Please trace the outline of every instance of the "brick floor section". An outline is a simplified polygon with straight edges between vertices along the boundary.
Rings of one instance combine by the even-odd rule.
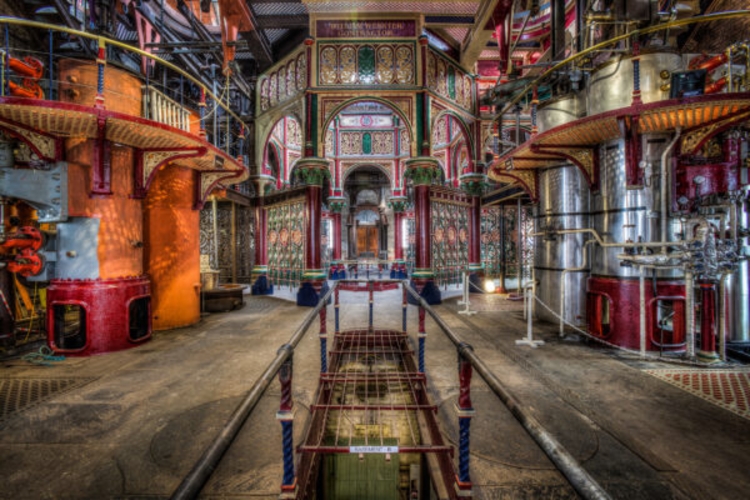
[[[750,370],[745,368],[741,370],[674,369],[643,370],[647,373],[739,415],[750,420]]]

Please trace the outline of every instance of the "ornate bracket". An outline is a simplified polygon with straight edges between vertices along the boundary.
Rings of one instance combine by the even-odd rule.
[[[390,208],[392,209],[394,213],[403,213],[407,210],[409,202],[408,197],[404,196],[391,196],[389,203]]]
[[[180,159],[202,156],[207,152],[205,147],[197,148],[157,149],[137,150],[136,157],[136,166],[134,170],[134,191],[132,197],[138,199],[144,198],[153,179],[159,168],[166,163]],[[232,175],[236,174],[232,171]]]
[[[406,168],[404,172],[404,177],[411,180],[415,186],[424,185],[431,185],[433,181],[440,179],[440,169],[437,159],[430,157],[416,157],[406,161]]]
[[[42,159],[49,161],[57,161],[62,159],[63,144],[61,139],[36,131],[21,125],[3,120],[0,120],[0,128],[5,129],[12,135],[22,140],[29,145],[30,149]]]
[[[683,154],[695,154],[708,141],[716,135],[750,118],[750,111],[746,110],[745,111],[733,114],[708,122],[702,126],[693,129],[683,134],[680,144],[680,149]]]
[[[294,168],[302,183],[308,186],[323,186],[326,179],[330,179],[329,161],[325,159],[316,157],[305,157],[297,161]]]
[[[598,184],[598,177],[599,171],[598,158],[594,146],[570,145],[545,145],[531,144],[531,151],[535,153],[554,155],[568,160],[580,168],[586,177],[591,188]]]
[[[194,205],[194,209],[198,210],[202,209],[208,196],[215,186],[222,181],[242,175],[242,171],[212,170],[206,171],[196,171],[199,180],[196,183],[196,189]]]
[[[347,198],[343,196],[328,196],[328,206],[329,210],[333,213],[341,213],[347,205]]]
[[[481,196],[483,193],[487,184],[485,175],[477,173],[469,173],[463,175],[460,177],[461,187],[465,193],[466,193],[470,196]]]
[[[502,182],[507,182],[511,183],[515,182],[519,183],[535,204],[538,200],[539,196],[538,187],[538,174],[537,170],[526,170],[517,169],[510,171],[494,170],[492,177],[493,179]]]

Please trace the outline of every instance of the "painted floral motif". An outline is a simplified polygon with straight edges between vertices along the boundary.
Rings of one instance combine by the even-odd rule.
[[[455,228],[456,227],[450,226],[447,231],[447,240],[450,245],[455,245],[457,237],[457,232]]]
[[[261,111],[265,111],[269,109],[269,80],[265,77],[260,84],[260,98],[261,96],[260,103]]]
[[[331,85],[336,83],[336,49],[333,47],[326,47],[321,51],[320,72],[320,83],[323,85]]]
[[[376,77],[377,83],[384,84],[389,84],[393,81],[394,75],[393,67],[394,65],[394,59],[393,48],[386,46],[378,48],[377,52],[376,73]]]
[[[302,234],[300,230],[299,229],[295,229],[291,231],[291,239],[292,243],[296,245],[300,245],[302,242]]]
[[[401,154],[408,154],[410,150],[410,142],[409,135],[407,130],[404,129],[400,131],[401,136],[400,139]]]
[[[413,52],[410,47],[403,46],[396,48],[396,77],[399,83],[406,84],[414,83],[414,75]]]
[[[355,84],[357,76],[356,61],[356,52],[354,47],[346,46],[341,49],[340,54],[341,63],[340,66],[340,82],[343,84]]]
[[[437,227],[435,230],[434,235],[434,239],[437,244],[439,244],[443,242],[445,233],[444,229],[441,227]]]
[[[277,86],[277,75],[275,74],[270,77],[269,99],[269,103],[270,107],[274,106],[278,103]]]
[[[302,91],[306,89],[307,83],[307,60],[304,53],[297,58],[297,91]]]
[[[283,101],[286,97],[286,69],[287,68],[283,67],[279,69],[278,76],[278,85],[279,101]]]
[[[468,233],[467,229],[463,227],[459,229],[458,237],[460,242],[462,243],[466,243],[468,239]]]
[[[435,90],[437,89],[436,76],[436,64],[437,62],[435,54],[429,53],[427,59],[427,84],[428,88]]]
[[[268,240],[271,245],[275,245],[277,243],[278,239],[278,234],[275,230],[271,230],[268,234]]]
[[[289,232],[287,228],[282,228],[279,233],[279,242],[282,246],[286,246],[288,244],[289,238]]]
[[[436,65],[437,69],[436,80],[437,78],[437,91],[440,95],[447,96],[447,72],[446,63],[442,60],[438,60]]]
[[[464,86],[463,107],[467,109],[471,109],[472,105],[472,81],[469,76],[465,75],[463,79],[464,81]]]
[[[287,75],[286,86],[286,92],[287,96],[292,96],[295,92],[296,67],[296,63],[293,59],[288,65],[286,75]]]
[[[378,155],[393,154],[394,150],[393,143],[393,135],[391,131],[387,132],[377,132],[373,133],[373,138],[372,153]]]

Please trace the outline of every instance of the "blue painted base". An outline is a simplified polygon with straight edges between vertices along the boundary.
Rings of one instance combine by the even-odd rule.
[[[441,293],[435,282],[431,280],[426,283],[420,293],[420,296],[430,305],[437,305],[442,303]],[[410,294],[407,294],[408,296],[407,300],[410,305],[419,305],[418,301]],[[413,288],[417,289],[413,279],[410,283]]]
[[[346,279],[346,271],[343,269],[339,270],[332,270],[329,274],[329,279],[336,280]]]
[[[407,275],[405,271],[397,270],[392,269],[390,272],[390,279],[399,279],[404,280],[402,279],[407,279]]]
[[[320,299],[329,289],[328,283],[324,281],[321,287],[320,293],[316,292],[311,282],[307,282],[303,283],[297,293],[297,306],[316,307]],[[329,298],[328,303],[331,303],[331,298]]]
[[[266,275],[260,275],[257,279],[251,288],[251,295],[272,295],[274,291],[273,284],[270,284]]]
[[[484,287],[484,281],[483,276],[478,273],[473,273],[469,275],[469,289],[470,293],[483,293]]]

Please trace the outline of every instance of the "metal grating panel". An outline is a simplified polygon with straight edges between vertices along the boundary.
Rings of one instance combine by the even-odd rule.
[[[295,3],[285,2],[283,3],[253,3],[252,8],[256,15],[257,16],[299,15],[305,15],[308,11],[305,5],[300,3]]]
[[[80,377],[68,377],[66,378],[0,378],[0,421],[15,412],[23,410],[43,401],[55,395],[61,394],[97,379],[93,377],[84,378]]]
[[[286,35],[290,30],[286,29],[266,29],[264,31],[270,43],[274,43]]]
[[[480,2],[467,2],[403,1],[358,1],[354,0],[348,1],[308,0],[306,4],[309,13],[358,12],[378,12],[382,13],[397,12],[420,12],[426,14],[459,15],[476,15]]]

